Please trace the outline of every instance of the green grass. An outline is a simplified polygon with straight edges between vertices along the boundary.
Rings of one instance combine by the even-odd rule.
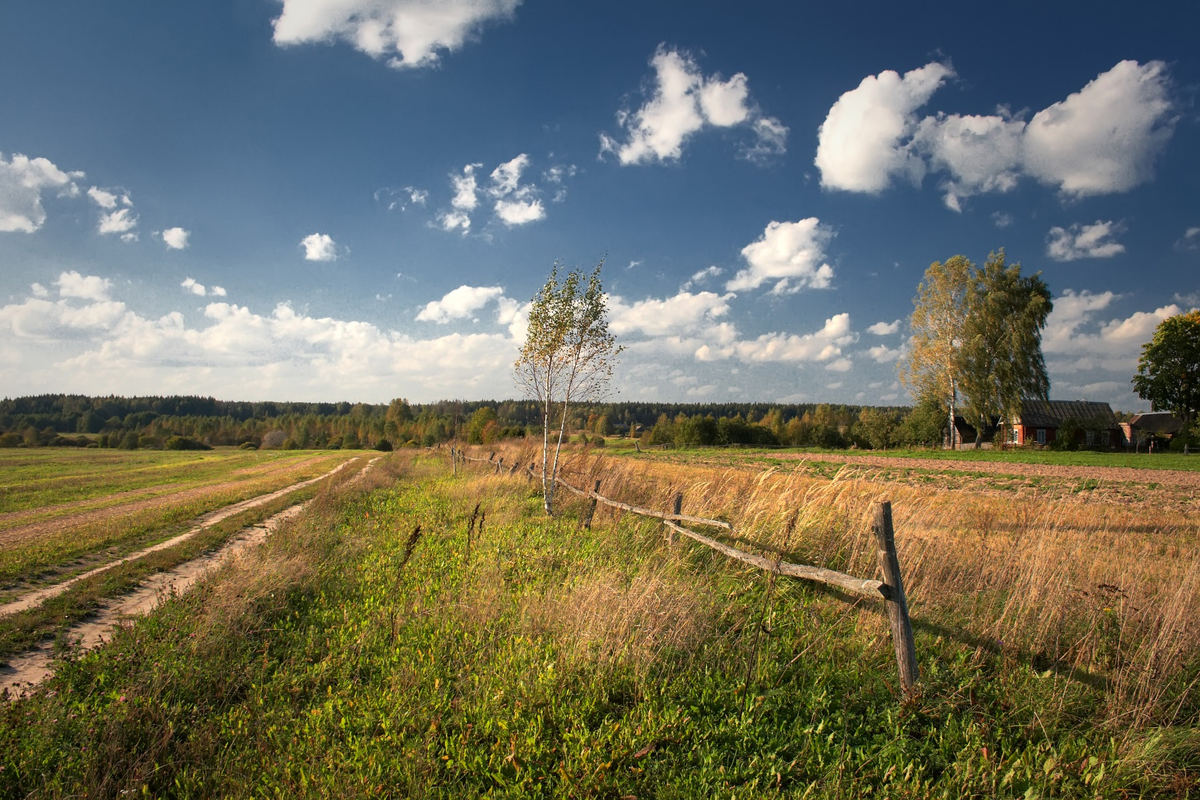
[[[852,606],[838,596],[797,582],[778,582],[695,545],[665,546],[659,526],[625,516],[580,530],[570,507],[556,520],[540,515],[540,500],[523,481],[473,476],[451,479],[443,462],[429,458],[403,476],[322,503],[301,522],[274,535],[250,563],[165,606],[93,654],[67,664],[44,692],[0,709],[0,797],[148,794],[152,796],[631,797],[1185,797],[1194,792],[1200,763],[1193,706],[1179,728],[1128,732],[1105,722],[1103,690],[1033,666],[1001,648],[971,647],[927,627],[916,630],[923,674],[922,694],[906,702],[897,696],[891,645],[878,608]],[[465,536],[476,503],[485,516],[468,557]]]
[[[337,462],[350,458],[353,454],[306,454],[308,461],[293,458],[247,462],[233,451],[212,456],[221,479],[215,482],[210,470],[196,468],[192,482],[176,490],[212,488],[198,496],[173,500],[158,506],[105,515],[99,519],[74,523],[71,519],[82,511],[74,509],[48,510],[48,519],[62,519],[69,524],[61,531],[11,541],[0,552],[0,596],[48,581],[58,581],[87,570],[97,564],[169,538],[185,530],[200,515],[328,472]],[[141,475],[146,459],[138,453],[127,460],[113,459],[108,466],[117,480],[122,480],[121,473],[129,471],[139,473],[138,482],[146,479]],[[58,467],[72,461],[39,453],[27,459],[26,467],[33,471]],[[179,465],[169,458],[150,462],[175,467]]]

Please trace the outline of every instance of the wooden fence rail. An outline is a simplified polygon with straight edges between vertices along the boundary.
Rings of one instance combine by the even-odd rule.
[[[827,569],[775,560],[741,550],[684,527],[681,522],[734,532],[733,525],[725,521],[681,514],[682,495],[677,493],[673,499],[673,513],[665,513],[624,503],[599,494],[600,480],[592,490],[581,489],[558,477],[556,483],[574,494],[591,499],[584,523],[589,528],[597,503],[638,515],[661,520],[671,533],[670,540],[678,533],[732,558],[773,573],[835,586],[855,596],[884,601],[889,620],[901,687],[905,694],[910,693],[920,677],[910,618],[895,545],[890,501],[880,500],[874,503],[871,529],[879,550],[879,564],[884,580],[864,579]],[[486,458],[468,456],[459,449],[451,448],[452,459],[496,464],[496,474],[501,472],[503,459],[496,463],[494,451]],[[531,478],[539,477],[533,462],[525,469]],[[520,464],[515,464],[507,471],[511,476]]]

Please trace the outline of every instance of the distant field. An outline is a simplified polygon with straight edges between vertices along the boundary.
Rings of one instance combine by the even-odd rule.
[[[1200,471],[1200,452],[1186,456],[1178,453],[1147,453],[1035,450],[1031,449],[997,450],[856,450],[809,448],[699,447],[695,448],[646,449],[646,452],[677,453],[725,452],[732,454],[770,456],[784,454],[801,454],[815,459],[823,455],[840,456],[875,456],[923,460],[942,460],[959,461],[965,464],[980,463],[1040,464],[1041,465],[1114,467],[1134,469]],[[634,450],[633,439],[608,439],[605,444],[615,451],[630,451]]]
[[[170,537],[202,514],[321,475],[356,453],[337,451],[241,451],[236,449],[194,452],[43,449],[0,451],[0,598],[36,581],[56,580],[84,570],[100,561]]]

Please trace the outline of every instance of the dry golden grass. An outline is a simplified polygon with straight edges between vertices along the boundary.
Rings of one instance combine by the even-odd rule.
[[[874,500],[891,499],[901,565],[916,627],[1104,687],[1110,721],[1119,728],[1173,724],[1183,699],[1197,689],[1187,672],[1200,647],[1200,523],[1195,514],[1165,505],[1141,504],[1136,509],[1081,493],[1042,497],[882,482],[847,467],[830,479],[784,469],[681,464],[652,459],[613,458],[598,450],[572,450],[566,457],[561,477],[580,488],[601,480],[600,494],[641,506],[667,511],[676,492],[684,494],[683,513],[732,522],[739,546],[867,578],[879,577],[869,518]],[[565,588],[562,597],[547,598],[555,617],[600,653],[646,634],[644,648],[658,647],[655,631],[635,616],[656,614],[657,586],[620,587],[598,574],[590,583]],[[507,465],[533,463],[539,452],[529,446],[507,445],[496,449]],[[876,616],[862,622],[874,633],[883,632],[883,621]],[[597,524],[624,512],[599,507]],[[679,622],[675,610],[659,616]],[[562,490],[558,503],[572,501]]]

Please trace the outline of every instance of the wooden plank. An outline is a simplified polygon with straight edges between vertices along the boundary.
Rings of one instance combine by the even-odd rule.
[[[679,533],[735,559],[771,572],[839,587],[855,595],[877,600],[883,598],[883,584],[876,580],[864,580],[835,571],[806,565],[801,565],[777,561],[742,551],[703,535],[680,526],[671,521],[665,521],[666,525]]]
[[[890,622],[900,681],[904,693],[909,694],[919,679],[919,668],[917,662],[913,634],[895,546],[890,501],[880,501],[875,504],[872,530],[879,548],[879,562],[888,591],[885,602]]]

